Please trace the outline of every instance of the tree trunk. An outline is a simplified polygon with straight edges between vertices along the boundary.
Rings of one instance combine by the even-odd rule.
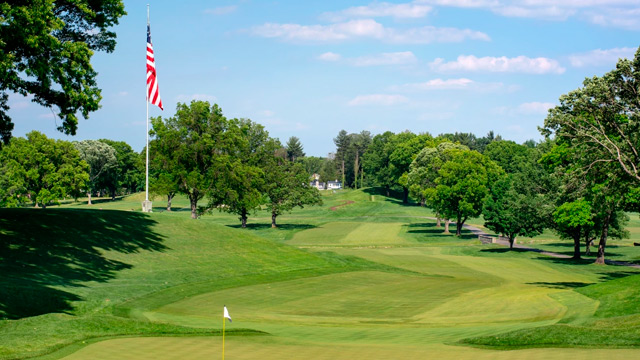
[[[463,222],[460,215],[457,216],[456,229],[456,236],[461,236],[461,231]]]
[[[42,205],[41,209],[42,207],[42,209],[46,209],[46,203],[43,202]]]
[[[386,196],[389,197],[390,197],[390,187],[389,185],[385,185]]]
[[[361,169],[360,174],[361,174],[360,181],[360,187],[363,187],[364,171],[365,170]]]
[[[247,226],[247,211],[244,207],[241,211],[241,216],[240,218],[241,222],[241,226],[242,228],[246,228]]]
[[[425,207],[426,203],[426,199],[425,198],[421,198],[420,201],[420,205],[421,207]]]
[[[441,219],[438,215],[436,218],[436,227],[441,227]]]
[[[175,195],[174,193],[170,193],[168,194],[167,211],[172,211],[171,208],[172,199]]]
[[[355,189],[358,189],[358,181],[359,163],[359,154],[356,150],[356,154],[354,166],[354,185]]]
[[[580,231],[578,231],[577,234],[575,234],[573,238],[574,242],[574,253],[572,258],[576,260],[577,260],[581,259],[580,248]]]
[[[609,226],[611,217],[611,213],[608,213],[604,220],[602,231],[600,239],[598,246],[598,251],[597,258],[595,262],[597,264],[605,265],[605,250],[608,233]]]
[[[509,240],[510,250],[512,250],[515,242],[515,236],[513,233],[511,236],[510,234],[508,238]]]
[[[445,228],[444,233],[448,234],[450,233],[449,230],[450,221],[449,219],[445,219]]]
[[[197,196],[195,195],[190,194],[189,196],[191,208],[191,218],[193,219],[197,219]]]
[[[276,219],[277,216],[276,212],[272,212],[272,222],[271,227],[273,228],[277,228]]]
[[[87,193],[88,197],[88,205],[92,205],[91,196],[91,192],[89,192]]]
[[[403,194],[404,192],[403,199],[403,203],[406,204],[408,203],[409,189],[405,187],[403,187]]]
[[[116,199],[116,189],[114,188],[115,189],[111,189],[111,195],[112,201]]]
[[[346,188],[346,183],[345,172],[345,168],[344,159],[342,159],[342,187],[345,188]]]

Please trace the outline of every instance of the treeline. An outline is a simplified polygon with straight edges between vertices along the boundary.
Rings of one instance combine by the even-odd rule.
[[[239,215],[242,227],[246,227],[248,215],[264,206],[271,213],[272,227],[276,227],[276,217],[294,208],[321,203],[320,195],[317,189],[310,186],[309,176],[302,165],[293,160],[304,155],[301,144],[294,138],[290,139],[288,148],[283,147],[278,139],[271,138],[263,126],[248,119],[226,119],[218,105],[200,101],[192,101],[190,105],[178,103],[175,116],[168,118],[157,117],[152,119],[152,139],[150,146],[152,188],[155,193],[167,195],[169,211],[172,197],[178,193],[186,195],[190,202],[192,218],[197,218],[200,213],[217,210]],[[205,205],[198,204],[205,199]]]
[[[70,141],[50,139],[40,132],[32,131],[23,138],[13,138],[0,150],[0,206],[11,207],[30,205],[44,207],[53,204],[58,204],[61,199],[87,196],[90,205],[92,195],[109,196],[114,200],[117,196],[137,192],[144,189],[144,159],[124,142],[104,139],[98,140]]]

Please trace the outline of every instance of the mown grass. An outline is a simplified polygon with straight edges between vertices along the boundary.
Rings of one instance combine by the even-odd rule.
[[[220,334],[222,304],[228,305],[235,320],[227,329],[242,334],[271,334],[265,337],[235,337],[229,341],[236,350],[234,358],[299,358],[366,359],[436,356],[442,358],[503,358],[504,353],[450,346],[466,339],[530,331],[527,347],[546,346],[545,328],[565,331],[563,327],[599,327],[603,335],[627,327],[615,341],[604,335],[597,347],[636,347],[638,317],[632,303],[638,294],[622,288],[633,288],[636,270],[612,266],[605,267],[550,258],[531,252],[509,251],[496,245],[483,245],[468,231],[460,239],[435,226],[431,211],[368,190],[324,192],[324,205],[295,211],[278,217],[279,228],[271,229],[267,210],[250,215],[248,229],[240,229],[237,216],[216,212],[190,220],[187,200],[180,197],[173,200],[174,212],[164,210],[165,202],[156,198],[152,215],[138,212],[143,193],[113,201],[100,199],[91,208],[81,201],[47,209],[0,209],[0,284],[5,291],[0,299],[0,351],[0,359],[25,358],[42,354],[43,359],[124,358],[151,359],[166,356],[188,359],[218,356],[219,342],[208,338]],[[588,353],[565,351],[582,358],[636,354],[624,351]],[[563,358],[550,351],[522,350],[521,357]],[[127,335],[137,338],[117,338],[101,342],[96,340]],[[587,333],[583,343],[566,342],[567,346],[585,346]],[[509,343],[498,348],[523,347]],[[172,339],[149,336],[180,336]]]

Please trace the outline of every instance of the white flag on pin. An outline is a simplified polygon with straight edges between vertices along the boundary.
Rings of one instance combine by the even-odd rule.
[[[227,318],[231,323],[232,321],[232,320],[226,307],[225,305],[224,307],[224,318]]]

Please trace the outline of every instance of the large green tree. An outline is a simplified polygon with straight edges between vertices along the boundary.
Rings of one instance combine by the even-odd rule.
[[[309,176],[300,163],[293,163],[277,157],[271,157],[265,161],[263,168],[265,175],[264,191],[268,198],[267,203],[267,209],[271,214],[273,229],[277,226],[276,222],[277,216],[289,211],[296,207],[302,208],[306,205],[314,205],[322,203],[318,189],[310,186],[309,181]]]
[[[0,152],[0,184],[2,188],[0,192],[0,201],[6,206],[16,206],[30,201],[37,206],[45,207],[49,204],[56,204],[59,200],[76,191],[84,189],[89,179],[87,164],[81,160],[80,155],[71,143],[67,141],[50,139],[40,132],[32,131],[24,138],[14,138]]]
[[[113,200],[122,189],[127,193],[131,193],[143,189],[144,185],[144,172],[141,172],[141,167],[139,155],[134,152],[130,145],[123,141],[117,141],[106,139],[98,140],[113,147],[116,153],[117,166],[108,175],[105,185],[109,191]]]
[[[89,178],[87,196],[88,194],[88,204],[92,205],[92,194],[102,189],[112,176],[112,172],[116,171],[118,164],[115,149],[109,145],[103,142],[95,140],[84,140],[79,142],[74,142],[74,145],[79,152],[81,157],[89,166]]]
[[[456,235],[460,236],[463,225],[469,217],[478,217],[482,212],[484,201],[489,192],[491,184],[495,183],[503,172],[498,165],[481,154],[475,151],[463,150],[454,150],[450,154],[451,158],[443,164],[438,173],[438,177],[435,181],[436,189],[434,196],[434,201],[444,217],[450,219],[456,219]]]
[[[387,144],[391,151],[389,156],[390,172],[391,177],[395,180],[396,184],[402,186],[403,192],[403,202],[408,204],[409,198],[409,190],[406,178],[411,164],[416,156],[423,148],[434,145],[433,139],[429,133],[417,135],[409,132],[406,132],[395,135],[391,142]]]
[[[362,163],[363,171],[365,171],[372,180],[375,185],[383,187],[387,196],[390,196],[390,188],[396,184],[392,177],[389,158],[393,148],[392,146],[388,146],[391,142],[395,134],[389,131],[382,134],[375,135],[372,140],[366,151],[362,157]]]
[[[603,163],[613,163],[620,170],[640,184],[640,47],[632,60],[620,58],[615,69],[600,77],[596,76],[584,80],[582,87],[559,97],[560,105],[550,110],[542,130],[544,135],[555,135],[559,145],[566,145],[582,154],[589,155],[589,161],[579,165],[587,170]]]
[[[196,219],[200,211],[198,203],[205,195],[215,187],[218,179],[227,177],[233,166],[232,162],[239,138],[238,125],[234,122],[226,119],[217,104],[212,105],[204,101],[193,101],[189,104],[177,103],[175,116],[168,118],[156,117],[152,119],[152,134],[155,140],[150,146],[150,154],[154,159],[153,164],[161,164],[158,173],[166,172],[176,182],[179,192],[187,196],[190,202],[191,218]]]
[[[119,0],[69,0],[63,1],[41,0],[22,0],[0,2],[0,136],[6,144],[11,135],[13,124],[7,113],[9,94],[33,95],[33,101],[45,107],[58,107],[58,117],[63,120],[58,129],[66,134],[75,134],[77,127],[77,114],[80,113],[84,118],[88,118],[89,113],[98,110],[101,98],[100,91],[96,83],[97,72],[92,68],[90,61],[94,51],[112,52],[116,44],[115,40],[116,34],[108,29],[118,23],[118,19],[125,14],[123,2]]]
[[[247,225],[248,214],[259,209],[261,205],[265,203],[265,175],[263,167],[271,160],[281,147],[279,142],[269,137],[268,133],[263,126],[247,119],[233,119],[230,123],[229,129],[237,128],[231,155],[228,162],[229,166],[225,172],[216,172],[211,179],[214,183],[207,193],[209,209],[218,208],[219,210],[239,215],[241,225],[244,229]]]

